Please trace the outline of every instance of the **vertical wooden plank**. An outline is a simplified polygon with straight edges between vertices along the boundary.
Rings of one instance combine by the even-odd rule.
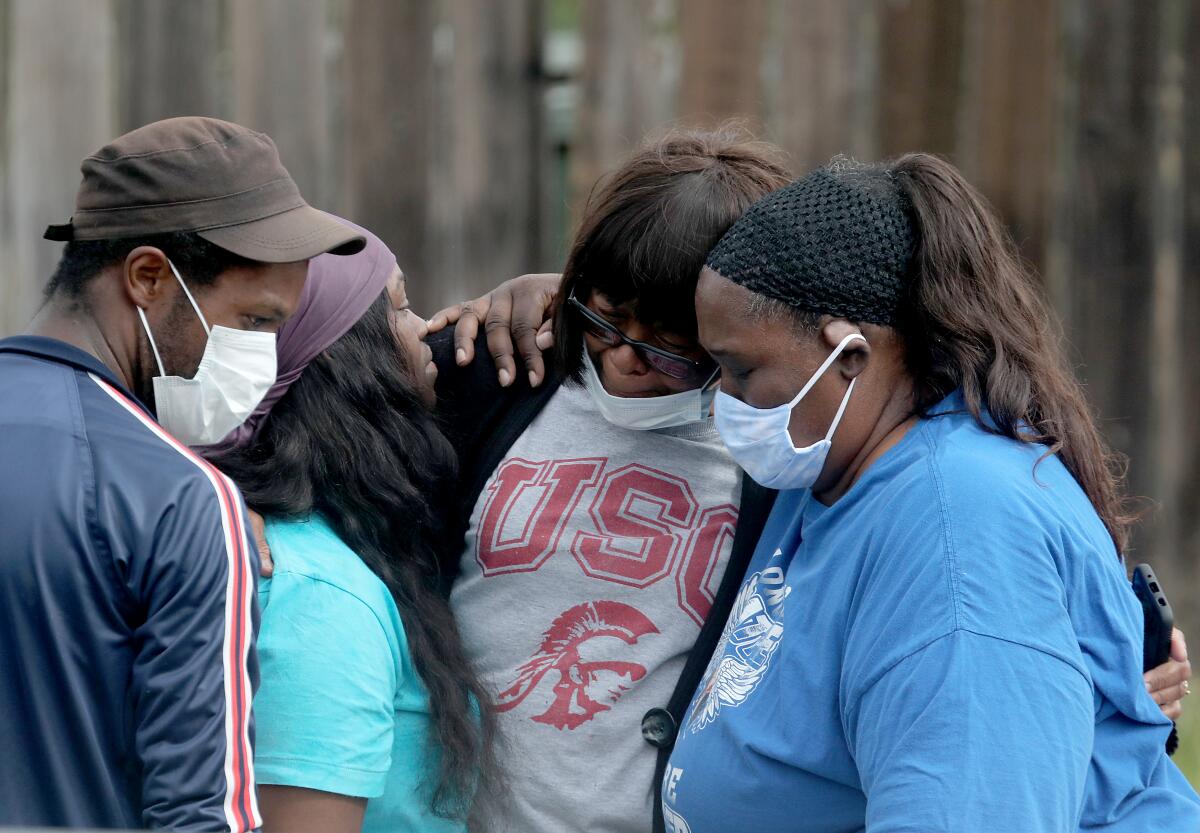
[[[46,224],[64,221],[70,215],[80,179],[79,166],[81,159],[113,138],[113,81],[114,63],[111,10],[109,3],[78,3],[71,0],[8,0],[7,88],[4,127],[6,135],[6,186],[1,198],[6,204],[4,228],[0,228],[4,276],[0,283],[0,332],[11,333],[23,328],[40,299],[40,292],[57,261],[62,246],[41,239]]]
[[[1157,3],[1134,6],[1117,0],[1081,3],[1082,27],[1077,122],[1072,167],[1066,172],[1070,247],[1067,266],[1071,294],[1068,336],[1083,363],[1079,370],[1111,443],[1130,456],[1129,489],[1135,495],[1153,496],[1150,406],[1150,367],[1158,359],[1150,354],[1151,228],[1148,184],[1153,180],[1153,163],[1145,141],[1153,130],[1153,110],[1145,92],[1155,77],[1154,51]],[[1138,528],[1135,543],[1142,558],[1154,553],[1157,543],[1153,515]]]
[[[679,46],[671,31],[675,26],[676,5],[662,0],[582,0],[583,67],[580,80],[577,138],[571,161],[572,202],[576,213],[598,178],[619,163],[646,133],[676,117],[679,79]]]
[[[327,162],[330,155],[328,73],[326,50],[328,31],[328,0],[231,0],[229,19],[232,51],[232,110],[234,121],[268,133],[278,146],[282,159],[309,203],[332,210],[334,172]]]
[[[963,0],[908,0],[908,2],[886,4],[883,12],[878,100],[880,152],[887,157],[917,149],[954,156],[964,28]]]
[[[875,119],[878,64],[878,4],[871,0],[811,0],[799,7],[790,0],[777,0],[773,7],[767,37],[771,63],[778,63],[778,77],[771,78],[766,133],[789,153],[798,174],[844,153],[864,160],[878,155]]]
[[[221,21],[222,3],[186,0],[116,0],[119,34],[120,77],[119,128],[123,132],[159,119],[184,115],[222,116],[227,113],[220,85]]]
[[[962,9],[961,42],[953,143],[955,163],[969,179],[975,182],[979,172],[979,147],[981,143],[981,112],[984,108],[981,91],[987,84],[987,65],[980,57],[984,53],[989,34],[986,25],[988,14],[988,0],[963,0]]]
[[[767,12],[766,0],[745,0],[732,4],[724,0],[689,0],[681,10],[679,18],[681,43],[683,52],[680,92],[680,113],[685,120],[701,123],[708,123],[733,116],[742,116],[758,122],[762,113],[761,76],[760,67]]]
[[[428,270],[416,276],[407,266],[410,296],[418,313],[427,314],[432,309],[440,308],[432,298],[438,291],[437,282],[442,275],[451,274],[456,284],[462,282],[466,261],[465,253],[461,252],[462,206],[455,185],[455,136],[457,128],[453,99],[455,95],[455,66],[459,34],[455,29],[452,10],[446,2],[439,5],[432,32],[431,105],[428,115],[430,140],[426,178],[427,198],[425,204],[429,259]]]
[[[1047,228],[1042,269],[1043,277],[1049,298],[1060,320],[1068,327],[1077,319],[1071,277],[1075,208],[1074,176],[1078,168],[1080,132],[1078,128],[1084,37],[1084,0],[1058,0],[1057,9],[1054,79],[1052,83],[1052,136],[1050,176],[1048,186]]]
[[[1072,333],[1086,364],[1085,373],[1094,402],[1108,418],[1130,419],[1146,391],[1129,389],[1142,383],[1145,354],[1139,342],[1148,328],[1149,220],[1145,187],[1151,167],[1142,141],[1151,131],[1150,114],[1142,92],[1153,77],[1153,57],[1149,53],[1154,21],[1118,2],[1084,3],[1085,38],[1081,63],[1088,69],[1081,74],[1076,167],[1071,173],[1074,210],[1071,274],[1074,287]],[[1113,439],[1127,450],[1134,452],[1132,422],[1113,425]],[[1145,464],[1135,454],[1133,474]]]
[[[1051,180],[1057,33],[1055,27],[1058,18],[1054,2],[1042,0],[1013,0],[1003,4],[973,3],[967,7],[968,16],[978,20],[966,29],[979,36],[967,57],[975,81],[960,108],[959,131],[966,127],[970,147],[957,146],[954,153],[973,182],[978,185],[1009,222],[1027,258],[1038,264],[1043,260],[1048,186]]]
[[[767,34],[769,54],[779,56],[780,76],[771,86],[767,123],[769,135],[790,154],[798,171],[805,171],[826,161],[835,154],[848,151],[849,121],[854,92],[852,28],[853,4],[835,0],[817,0],[804,4],[804,14],[798,13],[796,7],[785,0],[771,8],[772,22]]]
[[[581,10],[577,3],[565,4],[552,0],[539,0],[541,7],[542,48],[539,63],[542,85],[541,94],[543,155],[540,164],[544,173],[539,177],[540,203],[540,251],[537,260],[556,272],[564,263],[569,243],[571,194],[570,162],[577,133],[578,109],[578,79],[582,63]]]
[[[1200,366],[1192,359],[1200,353],[1200,286],[1200,222],[1200,47],[1200,14],[1193,8],[1186,27],[1184,95],[1184,198],[1183,283],[1180,315],[1184,323],[1180,344],[1172,346],[1184,357],[1185,375],[1177,380],[1183,398],[1182,407],[1190,428],[1186,433],[1189,443],[1181,455],[1186,462],[1177,508],[1182,523],[1175,553],[1177,576],[1171,587],[1179,585],[1191,589],[1189,606],[1181,621],[1194,623],[1200,615],[1200,564],[1196,556],[1200,551],[1200,439],[1195,431],[1196,415],[1200,413]]]
[[[430,116],[432,105],[432,45],[435,8],[424,0],[349,0],[346,7],[342,90],[345,140],[344,179],[347,188],[346,202],[348,217],[372,229],[394,250],[403,268],[413,276],[413,294],[423,305],[424,278],[431,270],[427,205],[431,137]]]
[[[500,4],[484,0],[451,0],[449,6],[453,53],[449,65],[449,116],[448,145],[435,147],[435,156],[445,155],[448,183],[438,186],[431,234],[434,258],[427,281],[414,281],[413,288],[422,308],[431,310],[476,294],[505,279],[544,265],[534,262],[540,248],[538,186],[542,156],[541,129],[541,83],[537,75],[541,28],[540,3],[535,0],[517,0]]]
[[[1184,169],[1184,83],[1189,11],[1189,0],[1160,0],[1156,38],[1157,67],[1153,103],[1153,177],[1149,185],[1150,194],[1152,282],[1148,372],[1152,406],[1148,415],[1152,471],[1147,479],[1161,508],[1155,523],[1156,559],[1170,562],[1170,570],[1183,569],[1184,540],[1183,489],[1186,462],[1194,451],[1194,439],[1188,437],[1183,378],[1195,362],[1184,352],[1183,273],[1185,225]],[[1189,424],[1197,425],[1194,412]]]

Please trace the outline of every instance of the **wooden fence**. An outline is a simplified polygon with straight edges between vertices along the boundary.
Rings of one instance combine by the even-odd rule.
[[[1200,549],[1200,190],[1200,100],[1200,7],[1188,0],[305,0],[0,0],[0,335],[22,328],[58,255],[40,231],[69,215],[82,157],[127,128],[185,112],[223,116],[270,132],[309,201],[372,227],[392,245],[412,280],[412,295],[424,311],[469,296],[507,276],[559,267],[574,213],[597,175],[617,162],[646,131],[667,124],[741,116],[791,153],[798,172],[842,151],[867,160],[918,148],[945,154],[965,170],[1009,219],[1063,319],[1074,357],[1111,439],[1131,457],[1130,487],[1156,507],[1140,530],[1135,558],[1153,559],[1182,609],[1197,612],[1197,554]]]

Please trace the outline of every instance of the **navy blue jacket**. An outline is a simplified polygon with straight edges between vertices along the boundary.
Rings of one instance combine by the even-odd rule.
[[[252,763],[251,697],[258,675],[253,645],[257,621],[255,592],[259,561],[236,486],[171,438],[96,358],[57,340],[24,336],[0,341],[0,825],[243,831],[259,827]]]

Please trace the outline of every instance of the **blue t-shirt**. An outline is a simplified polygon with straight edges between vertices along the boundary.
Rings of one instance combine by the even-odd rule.
[[[1163,751],[1170,724],[1145,690],[1141,670],[1142,615],[1109,535],[1079,486],[1056,456],[1037,462],[1046,450],[989,434],[962,412],[921,420],[830,508],[801,491],[780,493],[704,680],[685,717],[661,790],[668,830],[697,832],[742,830],[881,831],[1183,831],[1200,830],[1200,799]],[[962,407],[953,396],[939,410]]]
[[[439,833],[460,833],[466,827],[431,814],[423,779],[437,768],[425,750],[430,724],[427,692],[413,666],[398,608],[385,585],[320,517],[301,522],[267,519],[266,535],[275,565],[274,575],[260,584],[262,622],[258,645],[262,681],[253,705],[257,729],[255,761],[259,784],[301,787],[368,799],[363,833],[415,831]]]

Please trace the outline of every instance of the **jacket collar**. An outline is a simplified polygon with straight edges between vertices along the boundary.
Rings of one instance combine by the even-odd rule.
[[[94,374],[115,387],[153,418],[153,413],[131,393],[111,369],[94,356],[61,340],[41,336],[21,335],[0,340],[0,353],[16,353],[70,366],[83,372]]]

